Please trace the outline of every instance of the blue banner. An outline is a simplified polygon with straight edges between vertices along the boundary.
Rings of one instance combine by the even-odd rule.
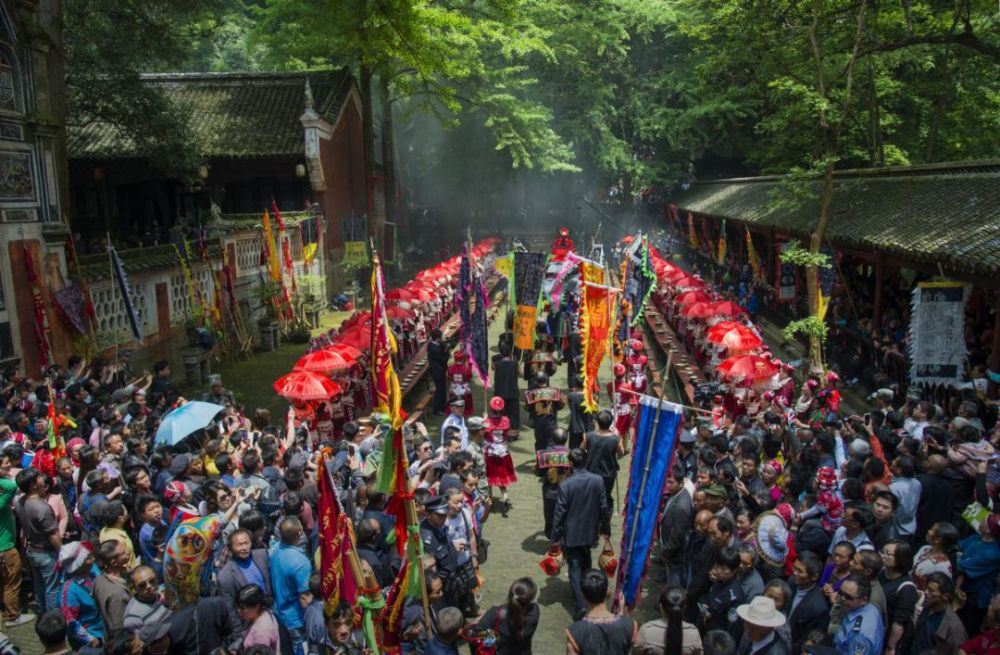
[[[682,417],[682,408],[674,403],[664,402],[649,396],[642,396],[639,405],[638,425],[626,499],[622,551],[619,563],[618,590],[622,595],[624,603],[630,609],[634,607],[649,554],[655,528],[658,518],[663,487],[672,457]]]

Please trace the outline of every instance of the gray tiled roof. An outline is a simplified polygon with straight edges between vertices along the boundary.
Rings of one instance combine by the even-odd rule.
[[[832,244],[858,249],[877,250],[920,261],[946,263],[953,268],[989,275],[1000,271],[1000,161],[929,165],[918,167],[846,171],[836,173],[833,201],[826,236]],[[776,176],[698,182],[672,199],[685,217],[687,211],[744,222],[750,225],[804,238],[812,232],[819,215],[820,179],[806,183],[812,192],[809,199],[793,210],[777,209],[771,201],[771,193],[781,181]]]
[[[194,138],[203,156],[221,158],[248,158],[302,155],[304,148],[303,130],[299,120],[305,108],[305,83],[308,78],[314,99],[314,108],[320,114],[334,120],[351,88],[352,78],[346,69],[335,71],[282,73],[220,73],[152,74],[142,76],[146,84],[162,92],[177,112],[187,116]],[[141,157],[136,144],[115,126],[108,123],[95,122],[79,127],[69,127],[68,150],[71,159],[104,159]]]

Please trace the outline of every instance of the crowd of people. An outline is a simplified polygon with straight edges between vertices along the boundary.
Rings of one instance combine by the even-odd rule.
[[[869,407],[848,408],[830,372],[796,371],[771,356],[774,376],[749,383],[722,376],[707,409],[688,408],[668,473],[648,576],[661,618],[640,625],[614,601],[614,569],[603,556],[594,567],[593,548],[610,543],[619,468],[633,447],[637,395],[650,392],[647,371],[657,360],[639,329],[621,343],[613,379],[599,392],[600,411],[585,412],[579,331],[560,310],[543,311],[531,352],[516,351],[512,314],[498,338],[485,407],[474,402],[469,361],[441,332],[454,306],[453,282],[445,279],[435,300],[396,300],[418,310],[398,320],[400,369],[425,346],[436,395],[427,412],[445,415],[439,430],[427,416],[406,422],[403,431],[420,537],[427,612],[420,597],[407,601],[399,620],[399,652],[438,655],[464,651],[530,655],[537,630],[558,631],[572,654],[797,655],[802,652],[901,655],[988,654],[1000,651],[1000,469],[996,468],[1000,426],[990,405],[969,401],[954,418],[930,401],[880,392]],[[356,606],[325,603],[319,560],[319,477],[328,473],[353,527],[361,569],[389,596],[404,562],[394,545],[395,517],[376,483],[389,434],[385,418],[372,414],[366,358],[359,358],[339,400],[294,410],[291,423],[262,409],[245,412],[217,378],[204,398],[225,408],[206,427],[169,446],[156,440],[162,419],[183,403],[166,360],[134,379],[111,362],[74,357],[39,380],[8,369],[0,385],[0,581],[4,626],[32,623],[46,653],[370,654]],[[573,618],[569,625],[545,625],[535,580],[488,568],[492,515],[540,524],[550,545],[548,574],[569,573]],[[682,290],[671,285],[663,265],[654,302],[713,378],[720,353],[679,309]],[[509,444],[532,430],[537,481],[519,479]],[[197,553],[197,595],[185,597],[170,586],[192,563],[167,553]],[[537,486],[543,515],[532,516],[510,500],[511,485]],[[507,589],[504,603],[483,607],[484,583]]]

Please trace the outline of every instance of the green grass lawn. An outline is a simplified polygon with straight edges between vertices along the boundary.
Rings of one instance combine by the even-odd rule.
[[[256,408],[265,408],[271,411],[272,417],[282,417],[287,407],[287,401],[277,396],[272,387],[273,382],[290,371],[295,362],[306,353],[307,344],[282,343],[277,350],[270,352],[256,352],[251,359],[224,363],[215,371],[221,374],[224,386],[233,392],[238,402],[245,406],[246,413],[250,415]],[[314,336],[336,327],[352,314],[349,312],[330,312],[322,315],[320,327],[312,331]]]

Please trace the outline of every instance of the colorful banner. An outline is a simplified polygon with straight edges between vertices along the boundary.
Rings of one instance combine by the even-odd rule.
[[[477,275],[474,281],[475,299],[475,308],[471,317],[471,328],[468,343],[468,358],[474,372],[484,388],[490,388],[489,368],[489,351],[487,310],[489,303],[484,284]]]
[[[370,350],[372,359],[371,372],[375,396],[374,410],[382,413],[389,417],[393,429],[397,430],[402,426],[401,393],[399,380],[393,366],[392,358],[397,350],[395,337],[389,328],[384,291],[384,284],[381,263],[375,255],[371,281],[372,317],[371,346]]]
[[[363,241],[344,242],[344,253],[342,262],[345,266],[352,267],[363,267],[368,265],[369,259],[367,249],[367,243]]]
[[[954,386],[959,383],[963,374],[967,353],[964,331],[964,309],[972,288],[963,282],[920,282],[912,292],[912,305],[910,325],[910,378],[913,385],[934,385],[941,384]]]
[[[581,319],[582,353],[584,361],[584,406],[590,412],[595,412],[599,409],[598,404],[599,389],[598,382],[598,372],[607,348],[611,324],[611,289],[603,285],[604,281],[604,270],[593,264],[584,262],[582,266],[583,301],[581,307]]]
[[[721,223],[720,234],[717,251],[717,263],[721,265],[725,263],[725,259],[727,250],[726,222],[724,218]]]
[[[324,460],[317,478],[318,498],[316,519],[318,524],[321,582],[322,595],[327,615],[334,611],[341,600],[354,605],[358,599],[357,585],[350,567],[348,557],[354,537],[351,523],[332,484],[328,463]]]
[[[61,311],[63,315],[74,329],[81,334],[87,334],[85,315],[85,298],[82,289],[78,286],[74,284],[62,288],[53,293],[53,299]]]
[[[693,213],[689,212],[688,215],[688,233],[690,246],[697,250],[700,246],[695,226]]]
[[[819,267],[817,273],[817,297],[818,301],[817,312],[820,320],[825,320],[826,314],[829,306],[832,289],[836,280],[836,272],[834,258],[836,256],[832,249],[827,246],[821,246],[821,253],[825,255],[829,258],[830,267]]]
[[[762,280],[764,279],[764,273],[762,265],[754,246],[751,234],[748,228],[745,225],[745,233],[748,262],[755,277]]]
[[[266,259],[269,278],[274,281],[281,281],[281,276],[276,243],[272,229],[269,212],[265,210],[262,218],[264,234],[264,250],[266,254]]]
[[[546,255],[541,253],[516,252],[514,256],[514,288],[517,301],[514,330],[515,334],[514,346],[523,351],[531,350],[534,346],[534,331],[537,312],[537,303],[542,286],[545,268]]]
[[[111,246],[110,255],[116,280],[124,306],[126,319],[127,319],[134,338],[140,342],[142,338],[140,323],[136,310],[132,302],[128,281],[121,261],[115,248]]]
[[[620,597],[628,609],[634,608],[650,551],[660,506],[661,494],[683,416],[681,406],[644,395],[640,398],[638,422],[626,496],[622,543],[616,589],[616,601]]]
[[[310,243],[303,246],[303,260],[306,267],[310,267],[318,250],[318,243]]]
[[[794,264],[788,264],[780,262],[780,254],[789,249],[792,245],[788,242],[782,242],[777,245],[779,258],[779,265],[777,268],[777,278],[776,285],[778,292],[778,301],[789,302],[795,299],[797,295],[798,267]]]

